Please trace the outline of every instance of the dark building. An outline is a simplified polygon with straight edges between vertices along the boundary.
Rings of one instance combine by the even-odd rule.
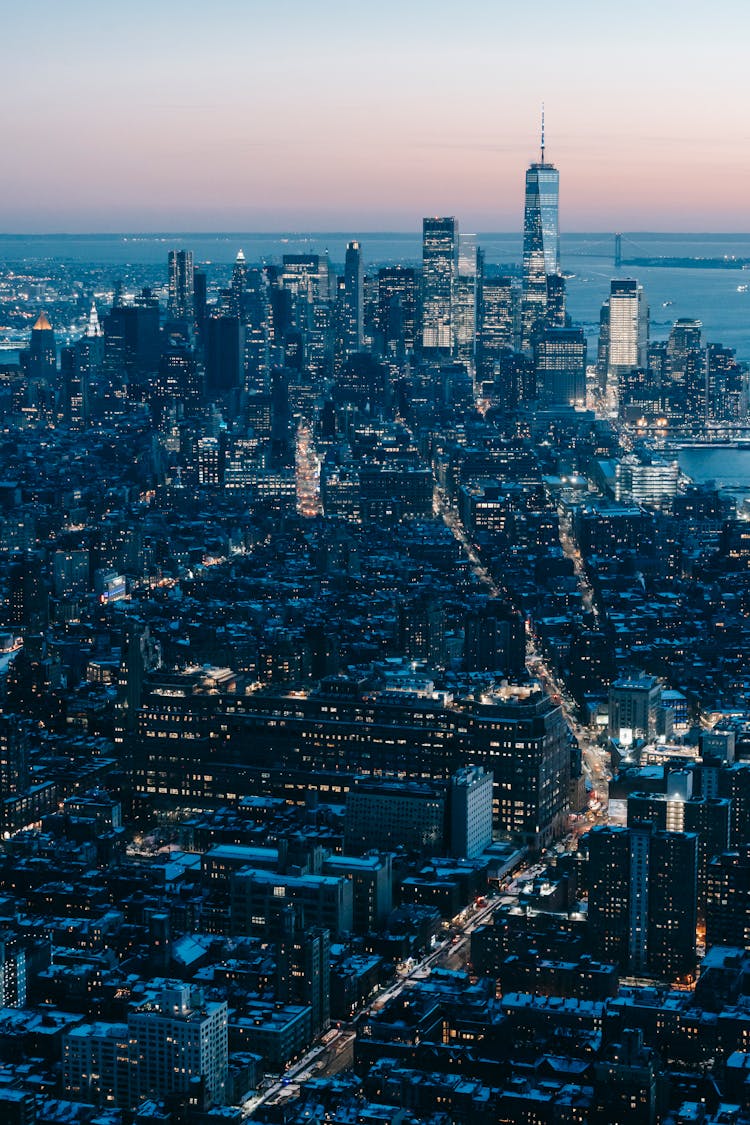
[[[443,848],[447,797],[445,787],[384,781],[379,783],[358,783],[346,796],[345,848],[355,854],[373,851],[394,851],[400,848],[423,855],[441,854]]]
[[[445,609],[440,600],[428,594],[423,594],[399,605],[399,637],[400,649],[408,660],[424,660],[432,667],[441,666],[445,659],[445,630],[446,618]]]
[[[18,716],[0,715],[0,801],[22,792],[27,788],[30,776],[28,751],[29,745],[29,736],[27,726]]]
[[[49,589],[44,570],[43,560],[38,554],[30,553],[22,558],[18,557],[13,560],[9,569],[8,580],[8,600],[9,606],[8,623],[23,629],[41,630],[49,623]]]
[[[244,330],[239,318],[228,316],[210,316],[205,323],[206,390],[209,397],[240,389],[243,385],[244,365]]]
[[[706,397],[707,417],[709,421],[735,423],[743,421],[747,413],[746,383],[747,369],[745,365],[737,362],[734,349],[726,348],[719,344],[708,344],[706,351]]]
[[[203,334],[207,317],[207,277],[205,271],[196,269],[193,276],[194,286],[194,300],[195,320],[196,328],[201,335]]]
[[[536,391],[540,406],[584,406],[586,395],[586,361],[587,347],[583,330],[570,328],[545,328],[537,337],[534,344]]]
[[[347,793],[356,775],[394,777],[418,781],[446,781],[458,768],[479,764],[494,775],[494,826],[536,851],[563,834],[567,821],[571,764],[569,732],[559,705],[534,685],[509,685],[463,709],[448,707],[433,699],[403,698],[393,693],[362,694],[351,681],[324,681],[321,689],[290,701],[286,696],[260,693],[225,698],[201,690],[197,673],[186,677],[159,675],[148,677],[137,718],[138,734],[134,741],[133,777],[135,786],[160,804],[173,805],[184,799],[223,800],[228,792],[243,795],[261,791],[282,797],[309,786],[310,770],[315,772],[321,794]],[[159,704],[165,689],[171,693],[169,709]]]
[[[157,298],[153,297],[149,289],[144,289],[132,305],[115,304],[103,320],[105,363],[110,371],[124,371],[140,381],[158,367],[160,349],[159,320],[159,306]]]
[[[345,261],[343,312],[344,316],[344,353],[348,355],[360,351],[363,345],[364,307],[364,279],[361,247],[359,242],[354,241],[347,243]]]
[[[161,420],[170,404],[180,404],[186,413],[195,409],[202,400],[202,384],[194,351],[185,343],[173,341],[163,351],[160,359],[158,373],[151,382],[149,390],[149,400],[157,420]]]
[[[706,949],[714,945],[723,945],[750,951],[750,844],[745,844],[740,847],[715,856],[709,861],[707,870],[706,913]]]
[[[489,599],[483,606],[467,613],[464,624],[464,665],[468,671],[495,671],[514,676],[523,669],[525,661],[525,628],[521,614],[500,600]]]
[[[383,354],[399,357],[414,351],[418,337],[418,290],[417,271],[412,267],[397,267],[382,267],[378,272],[378,326],[382,341]]]
[[[290,902],[275,917],[272,931],[276,945],[276,963],[275,996],[282,1004],[298,1004],[309,1005],[311,1012],[312,1035],[319,1035],[328,1027],[330,1020],[330,935],[328,930],[318,927],[305,927],[302,908]]]
[[[649,821],[662,830],[695,833],[698,837],[698,872],[699,916],[702,917],[707,887],[707,870],[712,859],[725,851],[729,845],[731,802],[725,798],[691,797],[689,791],[682,791],[679,776],[673,785],[671,773],[668,778],[668,792],[664,794],[634,793],[628,797],[627,816],[629,826]],[[674,771],[677,775],[682,775],[684,771]]]
[[[639,824],[632,827],[595,827],[588,835],[588,914],[589,942],[593,956],[604,958],[604,954],[620,965],[621,971],[670,979],[691,977],[695,972],[696,952],[698,841],[696,834],[656,831],[652,825]]]
[[[53,382],[57,368],[57,362],[56,343],[54,331],[45,312],[41,312],[32,329],[29,349],[25,354],[27,371],[30,378]]]
[[[546,323],[549,328],[565,328],[567,324],[566,303],[566,281],[563,274],[547,274],[547,300]]]

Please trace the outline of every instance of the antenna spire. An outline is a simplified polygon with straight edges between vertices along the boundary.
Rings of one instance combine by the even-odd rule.
[[[541,163],[545,163],[545,114],[544,103],[542,103],[541,110]]]

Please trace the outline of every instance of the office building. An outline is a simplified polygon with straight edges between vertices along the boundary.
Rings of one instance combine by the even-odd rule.
[[[477,311],[477,253],[474,236],[463,235],[459,241],[459,252],[457,270],[454,287],[453,312],[454,337],[453,354],[458,361],[466,365],[467,370],[474,372],[476,341]]]
[[[477,305],[477,353],[476,357],[478,381],[483,384],[494,380],[496,363],[504,353],[512,351],[516,341],[516,320],[517,292],[510,277],[485,278],[480,271],[478,282]]]
[[[393,266],[381,268],[378,272],[378,324],[384,354],[398,357],[414,352],[418,337],[418,290],[417,271],[412,267]]]
[[[707,889],[708,870],[714,858],[724,853],[729,845],[731,802],[725,798],[692,796],[692,773],[685,770],[671,770],[668,775],[668,791],[662,794],[632,793],[627,798],[627,824],[649,823],[665,831],[694,833],[698,839],[698,915],[703,920]]]
[[[6,934],[5,938],[0,938],[0,1002],[3,1008],[25,1008],[27,1000],[27,951],[21,941]]]
[[[703,348],[702,335],[702,321],[689,318],[678,318],[672,326],[667,344],[667,362],[669,375],[675,383],[684,383],[686,368],[689,358],[695,353],[702,353]]]
[[[370,851],[395,851],[400,848],[423,854],[441,854],[444,836],[446,799],[444,787],[409,782],[385,781],[358,784],[346,794],[345,849],[356,855]]]
[[[680,473],[678,460],[669,461],[656,457],[640,457],[632,455],[623,458],[616,466],[615,487],[615,500],[636,503],[659,504],[674,497],[678,491]]]
[[[436,349],[448,354],[452,351],[454,339],[453,304],[458,262],[458,223],[454,217],[423,218],[423,282],[422,305],[422,344],[425,349]]]
[[[537,336],[534,343],[536,390],[538,400],[541,407],[570,406],[584,407],[586,398],[586,365],[587,345],[583,330],[570,328],[543,328]]]
[[[441,602],[429,593],[422,593],[400,605],[398,614],[399,634],[399,645],[406,658],[410,660],[424,660],[432,668],[442,666],[445,661],[445,608]]]
[[[24,556],[19,556],[14,559],[8,569],[7,617],[8,623],[23,629],[41,630],[49,623],[49,591],[45,570],[41,556],[35,552],[29,552]]]
[[[610,293],[607,303],[600,342],[603,346],[605,354],[600,356],[600,367],[605,368],[607,383],[614,392],[618,394],[620,378],[636,368],[646,368],[648,360],[649,315],[643,290],[634,279],[613,279],[610,285]]]
[[[108,371],[119,375],[124,372],[138,383],[144,383],[158,365],[161,347],[159,301],[145,286],[131,304],[115,303],[104,319],[104,362]]]
[[[241,248],[237,253],[232,273],[228,295],[228,310],[231,315],[244,321],[244,310],[248,271],[244,253]]]
[[[168,256],[168,316],[173,319],[192,322],[195,316],[195,301],[193,251],[181,250],[170,250]]]
[[[173,339],[163,350],[160,359],[158,372],[149,387],[149,401],[155,415],[157,422],[163,419],[170,405],[179,403],[185,413],[189,413],[197,408],[202,399],[202,380],[194,352],[186,343]]]
[[[497,828],[533,851],[541,850],[564,833],[567,822],[571,765],[569,732],[559,705],[535,684],[515,684],[510,682],[483,696],[472,712],[469,727],[472,748],[469,752],[469,760],[492,772],[494,779],[494,823]]]
[[[547,274],[547,291],[546,326],[550,328],[568,328],[568,322],[566,308],[566,278],[561,274]]]

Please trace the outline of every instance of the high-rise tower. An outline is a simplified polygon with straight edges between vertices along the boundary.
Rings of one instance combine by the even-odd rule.
[[[559,173],[555,166],[545,160],[545,137],[544,114],[542,110],[540,161],[532,163],[526,171],[523,249],[523,265],[522,346],[524,350],[530,350],[535,332],[546,318],[548,294],[547,277],[560,275],[559,227],[558,222],[559,200]]]
[[[454,217],[423,218],[423,328],[422,339],[423,347],[450,352],[454,343],[453,300],[458,261],[458,224]]]
[[[193,255],[191,251],[181,250],[171,250],[168,255],[168,314],[173,319],[193,321],[194,313],[194,276]]]
[[[55,334],[45,312],[42,311],[34,324],[31,333],[30,345],[28,351],[28,373],[31,378],[53,381],[57,363]]]
[[[606,373],[606,379],[611,389],[619,394],[619,381],[634,370],[646,368],[648,360],[649,312],[642,287],[633,279],[624,278],[611,280],[610,293],[602,318],[599,364],[600,370]]]
[[[344,322],[343,326],[344,350],[347,355],[360,351],[363,343],[363,289],[364,283],[361,244],[355,240],[347,243],[345,262],[344,287]]]

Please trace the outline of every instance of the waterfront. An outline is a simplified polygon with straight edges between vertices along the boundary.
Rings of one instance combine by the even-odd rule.
[[[713,482],[719,487],[734,493],[740,498],[750,495],[750,444],[746,445],[695,446],[678,449],[678,459],[681,471],[698,484]]]
[[[90,265],[117,278],[130,266],[163,269],[165,282],[167,251],[174,247],[191,249],[217,281],[228,276],[237,251],[241,246],[249,262],[279,262],[284,253],[329,253],[335,268],[341,266],[346,242],[354,236],[361,241],[367,269],[388,263],[421,264],[421,225],[417,218],[413,230],[406,232],[257,233],[252,232],[54,235],[0,235],[0,260],[6,268],[64,263],[70,272]],[[561,260],[568,279],[568,310],[574,321],[583,325],[589,340],[589,361],[594,360],[600,308],[614,276],[635,276],[644,287],[651,314],[651,338],[664,339],[677,317],[699,318],[704,324],[706,340],[735,348],[739,359],[750,361],[750,291],[742,291],[748,270],[659,267],[614,267],[614,233],[564,233],[561,238]],[[750,257],[750,234],[670,234],[634,233],[623,235],[624,258],[640,256]],[[521,233],[484,233],[469,236],[484,249],[488,266],[521,262]]]

